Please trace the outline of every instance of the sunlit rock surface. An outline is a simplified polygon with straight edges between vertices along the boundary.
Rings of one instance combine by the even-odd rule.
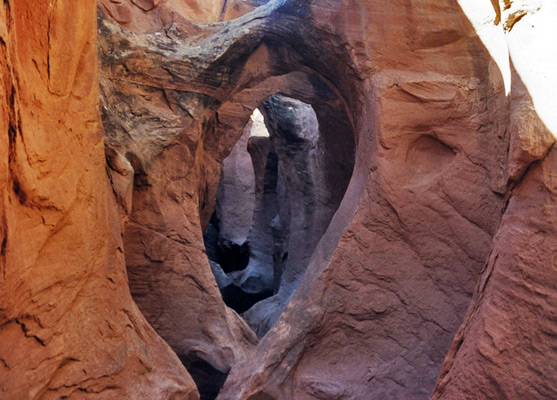
[[[511,137],[509,157],[509,177],[516,181],[507,195],[507,205],[471,304],[447,356],[432,399],[478,398],[519,398],[550,399],[557,395],[556,333],[557,289],[555,254],[557,247],[556,231],[557,213],[555,198],[557,191],[555,176],[557,160],[553,145],[557,131],[554,94],[557,89],[557,80],[554,74],[548,72],[557,61],[557,50],[555,40],[557,29],[553,21],[557,18],[557,7],[553,1],[504,1],[497,8],[496,21],[490,21],[491,13],[484,14],[483,19],[471,14],[470,19],[477,26],[493,23],[505,34],[508,45],[508,55],[511,65],[507,72],[511,78],[509,99],[510,111],[508,126]],[[482,39],[491,49],[502,44],[485,35]]]

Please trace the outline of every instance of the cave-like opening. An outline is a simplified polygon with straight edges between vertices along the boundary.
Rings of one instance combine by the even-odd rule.
[[[276,93],[255,109],[239,140],[223,163],[215,210],[204,236],[208,258],[225,303],[239,313],[260,337],[264,336],[276,321],[301,281],[316,246],[341,202],[352,174],[355,148],[350,122],[340,102],[320,104],[311,104]]]

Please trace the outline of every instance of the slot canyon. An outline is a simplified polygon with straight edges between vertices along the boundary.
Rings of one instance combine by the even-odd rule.
[[[0,400],[98,399],[201,400],[372,400],[557,399],[557,387],[557,111],[557,2],[548,0],[5,0],[0,3],[0,280]]]

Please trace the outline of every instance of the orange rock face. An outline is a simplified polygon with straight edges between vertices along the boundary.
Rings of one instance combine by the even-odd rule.
[[[517,2],[506,2],[501,5],[502,16],[501,25],[506,30],[511,64],[511,79],[509,128],[511,135],[509,158],[509,178],[518,180],[507,194],[508,201],[488,258],[467,313],[446,358],[432,399],[482,398],[515,398],[550,399],[557,396],[555,351],[557,326],[554,316],[557,311],[556,271],[554,255],[557,248],[555,225],[557,216],[555,204],[557,156],[552,146],[555,141],[555,113],[548,113],[548,106],[555,103],[546,94],[557,87],[541,72],[554,62],[557,55],[543,36],[554,37],[557,30],[551,21],[557,14],[557,7],[551,2],[540,2],[536,5]],[[532,48],[532,36],[538,36]],[[484,38],[488,46],[490,38]]]
[[[317,3],[272,3],[254,11],[253,15],[206,28],[202,36],[191,39],[180,34],[130,36],[108,21],[103,22],[103,63],[109,82],[105,88],[108,129],[112,144],[136,163],[146,179],[137,192],[152,203],[134,199],[135,224],[126,232],[128,267],[137,301],[157,329],[181,354],[200,353],[193,343],[204,343],[203,360],[219,370],[219,342],[241,350],[243,339],[238,336],[199,335],[190,325],[176,330],[180,316],[224,315],[204,254],[192,257],[201,246],[199,220],[208,221],[204,209],[210,209],[219,164],[237,139],[254,107],[277,91],[311,102],[324,101],[323,85],[332,89],[347,107],[357,140],[356,167],[345,199],[314,254],[305,277],[282,318],[255,349],[255,354],[243,360],[241,351],[224,366],[234,365],[220,398],[245,399],[265,393],[273,398],[354,397],[364,396],[427,397],[434,386],[443,358],[464,314],[504,208],[506,185],[506,102],[501,74],[489,68],[489,56],[456,3],[439,8],[428,2],[409,8],[373,3],[359,7]],[[155,238],[145,239],[136,230],[139,225],[167,237],[177,233],[184,246],[177,253],[188,257],[178,264],[165,256],[179,250],[171,242],[158,256],[149,250]],[[179,293],[169,290],[169,285],[186,285],[188,280],[169,279],[157,274],[170,268],[197,279],[202,291],[190,285]],[[204,332],[231,324],[224,319],[203,320]],[[418,26],[405,32],[403,41],[398,30],[377,30],[377,26]],[[208,293],[213,301],[191,304]],[[150,101],[149,107],[135,105],[141,98]],[[183,168],[182,178],[168,176]],[[297,50],[286,50],[277,43],[289,44]],[[164,132],[155,117],[163,115]],[[305,79],[308,68],[317,78]],[[116,112],[122,103],[134,106]],[[337,360],[350,360],[351,369]],[[384,20],[375,22],[374,15],[382,15]],[[445,63],[445,59],[459,59],[457,63]],[[168,198],[174,203],[154,203]],[[179,344],[173,337],[188,338]],[[328,126],[326,116],[318,123]]]
[[[1,252],[0,263],[0,399],[63,398],[175,398],[198,399],[197,390],[176,356],[147,323],[131,299],[127,285],[119,217],[106,175],[103,135],[98,109],[99,95],[97,83],[95,1],[63,1],[54,2],[5,1],[0,7],[0,128],[2,133],[0,178],[2,184],[0,230]]]
[[[227,0],[213,0],[209,1],[199,0],[98,0],[99,8],[120,24],[131,30],[138,32],[155,32],[162,28],[171,26],[175,23],[178,25],[187,25],[189,21],[196,21],[209,23],[218,21],[224,13],[224,8]]]

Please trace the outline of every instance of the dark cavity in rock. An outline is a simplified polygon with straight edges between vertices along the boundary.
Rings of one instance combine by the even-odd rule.
[[[328,105],[312,105],[280,95],[274,95],[255,110],[241,138],[224,161],[214,214],[204,236],[207,253],[224,301],[228,306],[239,312],[261,338],[276,321],[302,279],[316,245],[327,228],[342,199],[352,173],[354,162],[354,142],[349,123],[344,112]]]

